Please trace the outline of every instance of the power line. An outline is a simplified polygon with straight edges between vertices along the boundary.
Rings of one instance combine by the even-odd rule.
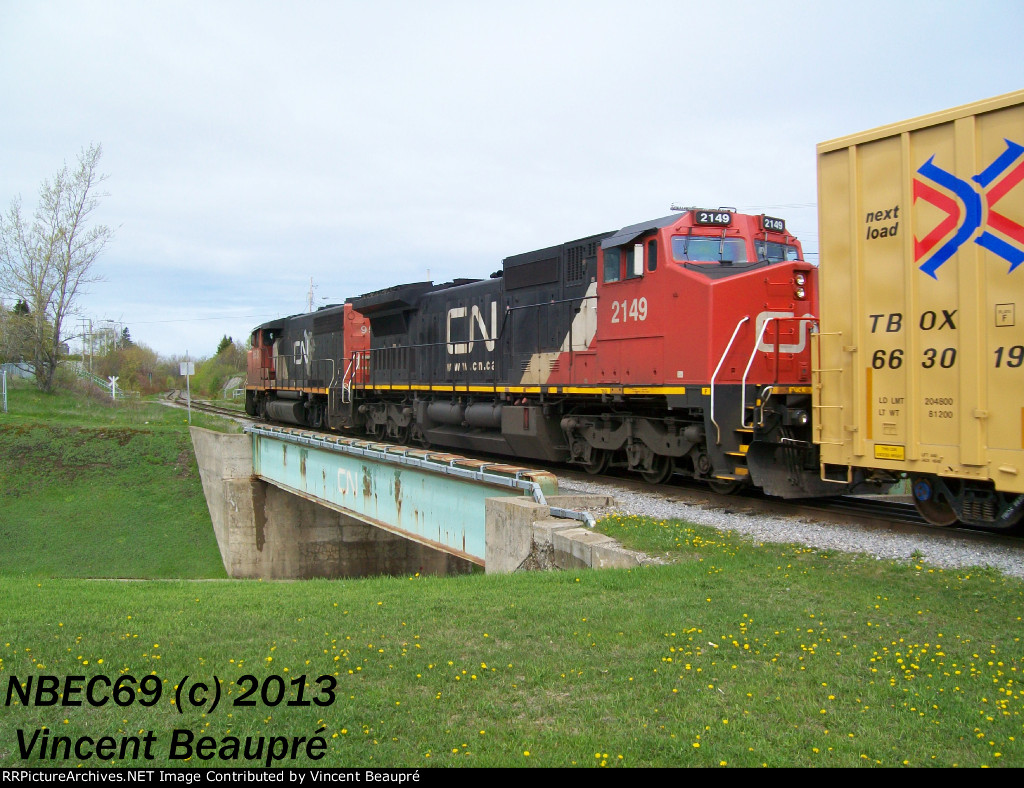
[[[135,325],[160,324],[173,323],[187,323],[200,321],[221,320],[258,319],[272,319],[281,316],[281,313],[268,314],[268,313],[249,315],[227,315],[208,317],[199,317],[161,320],[140,321],[124,320],[123,322]]]

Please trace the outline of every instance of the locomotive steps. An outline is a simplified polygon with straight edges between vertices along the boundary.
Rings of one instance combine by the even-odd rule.
[[[608,496],[558,496],[555,477],[510,466],[486,466],[486,477],[474,481],[454,472],[482,464],[449,455],[435,455],[453,474],[403,465],[387,455],[405,450],[359,441],[324,437],[299,430],[272,430],[273,435],[229,435],[192,427],[191,432],[203,487],[225,569],[231,577],[274,579],[322,577],[356,577],[397,573],[460,574],[481,566],[490,574],[533,569],[631,567],[647,561],[610,538],[585,527],[586,515],[575,512],[576,519],[565,519],[570,507],[607,507],[615,502]],[[525,497],[522,489],[500,484],[500,476],[513,480],[530,479],[526,485],[543,489],[540,502]],[[346,444],[359,455],[357,468],[329,444]]]

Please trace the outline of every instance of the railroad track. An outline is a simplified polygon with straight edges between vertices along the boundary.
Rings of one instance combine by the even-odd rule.
[[[705,484],[678,477],[656,488],[631,474],[613,472],[597,477],[583,473],[571,466],[532,462],[535,467],[553,472],[561,479],[569,481],[608,483],[635,492],[661,495],[680,502],[745,513],[804,518],[837,525],[850,524],[892,533],[927,534],[932,538],[966,537],[984,542],[1000,542],[1024,548],[1024,540],[1019,532],[993,532],[967,527],[938,528],[927,523],[909,500],[882,496],[838,496],[825,498],[786,500],[769,497],[753,490],[734,495],[721,495],[713,492]],[[248,423],[256,421],[242,411],[217,405],[208,401],[192,399],[194,409]],[[186,407],[183,392],[176,391],[167,396],[168,401],[181,407]],[[505,461],[509,458],[486,458]]]
[[[208,413],[227,417],[247,422],[255,421],[242,410],[217,405],[207,400],[192,398],[191,407],[196,410]],[[170,403],[180,407],[187,407],[186,396],[179,389],[169,393],[165,398]]]

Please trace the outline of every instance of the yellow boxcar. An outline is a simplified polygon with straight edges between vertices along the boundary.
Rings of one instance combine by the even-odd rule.
[[[815,441],[820,445],[823,478],[843,482],[865,473],[881,480],[909,477],[917,509],[936,526],[961,522],[1008,529],[1024,517],[1024,91],[1020,91],[829,142],[817,146],[820,252],[820,320],[814,376]]]

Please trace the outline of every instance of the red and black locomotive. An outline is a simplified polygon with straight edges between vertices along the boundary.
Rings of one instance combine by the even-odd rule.
[[[508,258],[490,278],[404,284],[353,298],[343,305],[264,324],[253,331],[246,404],[250,414],[311,426],[358,431],[399,442],[578,464],[594,474],[619,465],[656,484],[676,473],[704,480],[721,492],[751,484],[779,497],[841,493],[840,485],[820,481],[811,430],[811,334],[817,329],[817,272],[781,219],[720,209],[688,211]]]

